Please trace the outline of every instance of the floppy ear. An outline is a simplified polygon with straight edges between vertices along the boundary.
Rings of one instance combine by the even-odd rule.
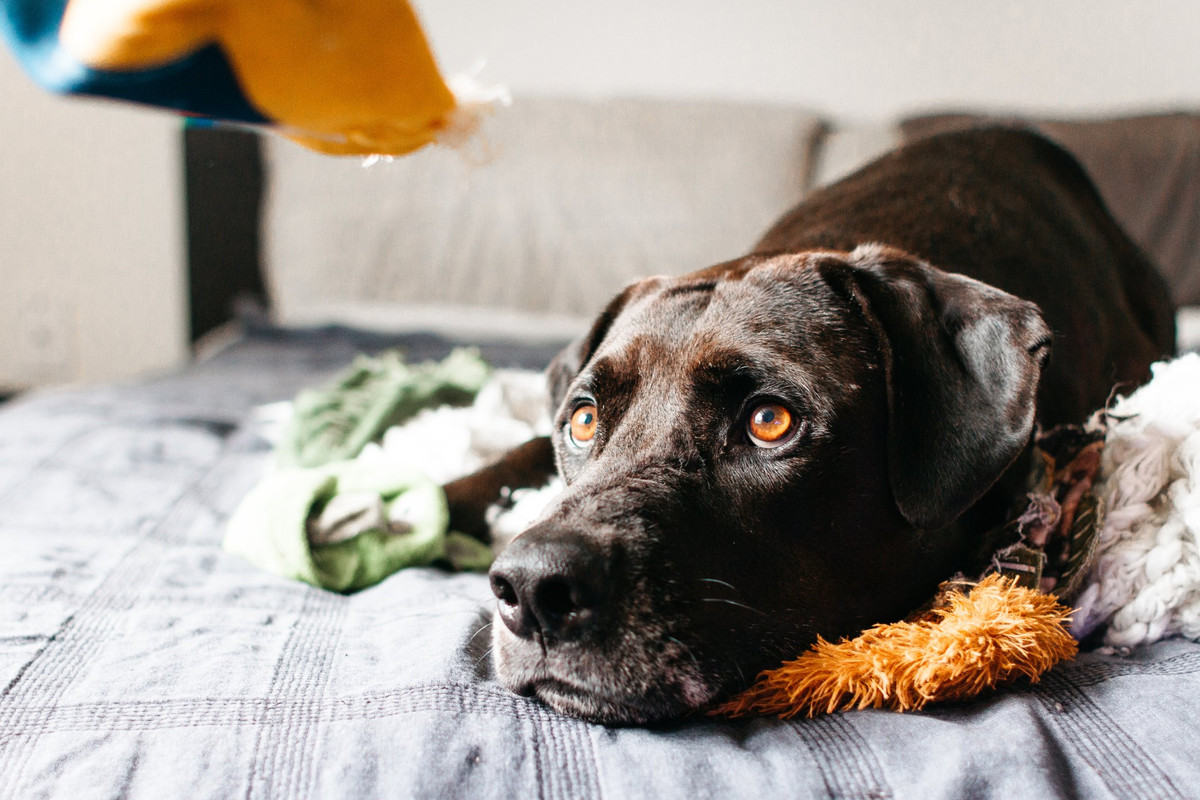
[[[1050,350],[1051,335],[1036,305],[978,281],[934,268],[898,250],[874,245],[859,247],[849,256],[848,287],[875,331],[886,371],[888,398],[888,470],[893,494],[903,516],[916,527],[929,530],[945,526],[980,499],[1029,443],[1033,428],[1037,387]]]
[[[578,375],[607,335],[613,323],[621,313],[632,301],[645,295],[660,285],[664,279],[660,277],[652,277],[629,284],[608,305],[599,315],[588,332],[568,345],[554,357],[547,369],[547,379],[550,398],[550,411],[553,416],[565,398],[566,392],[574,378]]]

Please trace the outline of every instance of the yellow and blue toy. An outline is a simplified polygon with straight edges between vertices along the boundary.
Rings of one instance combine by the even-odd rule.
[[[4,0],[0,27],[27,72],[42,86],[58,93],[96,95],[172,109],[188,115],[236,123],[269,126],[319,152],[344,155],[403,155],[433,142],[460,143],[468,137],[490,105],[487,98],[477,102],[457,98],[443,79],[416,15],[405,0]]]

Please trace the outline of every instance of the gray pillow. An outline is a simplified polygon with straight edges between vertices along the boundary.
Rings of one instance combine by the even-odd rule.
[[[323,322],[356,307],[370,308],[375,321],[386,326],[390,307],[439,304],[591,316],[627,282],[646,275],[683,272],[743,254],[776,217],[800,199],[808,178],[809,153],[822,128],[814,114],[788,107],[646,100],[584,101],[522,98],[490,120],[485,144],[491,151],[490,163],[473,166],[458,152],[432,149],[365,169],[361,161],[317,156],[279,139],[267,142],[268,187],[263,226],[265,273],[278,322],[288,324]]]

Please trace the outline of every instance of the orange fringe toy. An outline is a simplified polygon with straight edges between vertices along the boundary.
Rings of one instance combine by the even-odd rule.
[[[962,700],[1024,677],[1036,682],[1042,673],[1078,652],[1076,643],[1064,627],[1072,612],[1051,596],[1017,585],[1017,581],[992,574],[965,593],[961,582],[942,585],[932,610],[916,620],[875,626],[857,637],[834,645],[822,639],[801,657],[760,675],[757,683],[709,713],[730,716],[768,715],[786,718],[854,709],[886,708],[898,711],[917,710],[931,702]]]

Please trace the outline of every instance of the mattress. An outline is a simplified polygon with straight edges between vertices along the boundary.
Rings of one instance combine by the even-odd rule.
[[[253,409],[327,378],[359,352],[395,342],[342,329],[290,332],[262,329],[182,371],[140,383],[37,394],[0,406],[0,797],[208,797],[731,798],[1180,798],[1200,795],[1200,645],[1174,639],[1129,652],[1087,652],[1040,681],[972,702],[905,714],[867,710],[809,719],[728,721],[701,717],[649,728],[605,727],[562,716],[497,684],[489,661],[491,595],[485,575],[409,569],[353,596],[338,595],[265,574],[219,548],[226,520],[263,471],[270,448],[253,423]],[[558,346],[492,342],[482,352],[496,365],[540,367]],[[433,335],[406,335],[401,342],[415,359],[443,356],[453,343]]]

